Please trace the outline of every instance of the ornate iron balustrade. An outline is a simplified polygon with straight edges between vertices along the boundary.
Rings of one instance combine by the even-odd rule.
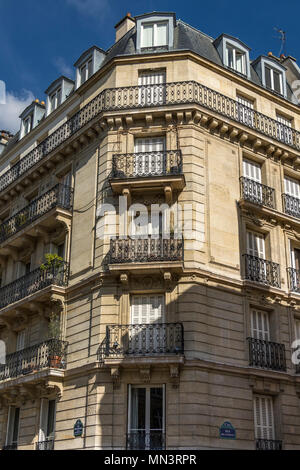
[[[56,186],[34,200],[16,214],[0,225],[0,244],[39,218],[55,207],[60,207],[67,210],[72,210],[73,198],[73,190],[71,187],[58,184]]]
[[[152,238],[150,236],[146,238],[130,238],[122,239],[118,237],[115,239],[111,239],[110,243],[109,264],[144,262],[169,261],[183,261],[184,247],[183,238]]]
[[[297,218],[300,218],[300,199],[294,197],[287,194],[282,194],[284,212],[287,214]]]
[[[49,438],[43,441],[40,441],[36,443],[36,450],[43,451],[50,451],[54,450],[54,438]]]
[[[282,441],[280,440],[259,439],[256,439],[256,450],[282,450]]]
[[[18,448],[18,444],[16,443],[12,444],[3,446],[2,450],[17,450]]]
[[[300,133],[294,129],[284,125],[275,120],[244,105],[233,99],[194,81],[175,82],[158,85],[137,86],[106,89],[102,91],[76,114],[57,129],[12,167],[0,176],[0,191],[5,189],[27,171],[75,134],[93,119],[105,111],[112,111],[116,110],[153,107],[161,105],[197,104],[220,115],[246,126],[265,136],[287,145],[296,150],[300,150]],[[288,135],[288,139],[281,137]],[[280,125],[280,133],[278,130]]]
[[[294,268],[287,268],[288,277],[289,285],[290,290],[294,292],[300,292],[300,271]]]
[[[170,151],[143,152],[128,154],[117,154],[113,155],[112,166],[112,174],[113,178],[133,178],[154,176],[173,175],[177,175],[182,173],[182,156],[180,150],[168,150]]]
[[[119,325],[108,325],[106,328],[106,336],[100,350],[99,359],[106,357],[141,356],[146,356],[172,354],[184,354],[184,331],[182,323],[156,323],[154,324],[141,324]]]
[[[153,431],[147,432],[143,430],[139,430],[137,431],[133,431],[127,434],[126,442],[126,446],[127,450],[165,450],[165,433],[162,431]]]
[[[242,199],[261,205],[275,209],[275,190],[272,188],[257,182],[245,177],[240,177],[241,191],[241,195]]]
[[[4,365],[0,365],[0,381],[13,378],[31,373],[31,372],[46,368],[65,369],[66,367],[67,342],[56,339],[50,339],[6,356],[6,362]]]
[[[51,266],[44,270],[38,268],[5,286],[0,289],[0,309],[20,300],[45,288],[51,285],[63,286],[67,285],[69,270],[68,263],[63,262],[58,266]]]
[[[243,256],[245,260],[245,279],[261,283],[266,285],[281,288],[280,272],[280,268],[279,264],[254,256],[248,254],[244,254]]]
[[[249,365],[251,366],[281,371],[286,371],[286,364],[285,345],[273,342],[252,338],[247,338],[249,351]]]

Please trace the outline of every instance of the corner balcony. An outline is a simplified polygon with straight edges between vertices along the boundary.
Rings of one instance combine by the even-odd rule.
[[[284,213],[297,218],[300,218],[300,199],[289,195],[287,194],[282,194],[283,204]]]
[[[249,365],[253,367],[265,369],[269,369],[279,371],[286,371],[286,364],[285,345],[273,342],[251,338],[247,338],[249,351]]]
[[[49,438],[44,441],[40,441],[36,443],[36,450],[41,451],[50,451],[54,450],[54,438]]]
[[[40,386],[46,382],[54,387],[62,388],[64,373],[67,363],[67,351],[68,343],[57,339],[50,339],[6,356],[6,363],[0,366],[0,399],[1,395],[14,400],[23,394],[25,396],[31,393],[32,387]]]
[[[131,191],[136,190],[136,191],[145,189],[156,190],[163,189],[169,186],[172,190],[182,190],[185,185],[185,179],[182,170],[182,156],[180,150],[170,150],[168,151],[144,152],[128,154],[117,154],[113,155],[112,168],[112,174],[110,179],[110,183],[113,191],[117,194],[122,194],[122,189],[127,188]]]
[[[11,310],[18,309],[21,304],[24,308],[33,301],[44,302],[48,303],[51,295],[55,290],[59,293],[64,293],[64,287],[67,285],[69,273],[69,268],[68,263],[63,262],[58,266],[52,266],[44,270],[38,268],[10,283],[0,289],[0,321],[1,319],[1,314],[5,314],[6,311]]]
[[[105,338],[99,349],[99,360],[109,366],[114,366],[123,364],[125,366],[135,366],[142,363],[169,364],[183,362],[184,346],[184,331],[182,323],[151,323],[149,324],[111,325],[106,326],[106,333]]]
[[[241,192],[241,196],[242,200],[250,202],[254,204],[264,206],[272,209],[276,209],[275,202],[275,190],[272,188],[257,182],[245,177],[240,177]]]
[[[247,254],[244,254],[245,268],[245,280],[252,281],[263,285],[277,288],[281,288],[280,271],[280,265],[271,261]]]
[[[260,439],[256,439],[256,450],[282,450],[282,441],[280,440]]]
[[[128,238],[122,239],[118,237],[110,240],[109,265],[109,270],[113,273],[119,273],[128,271],[137,273],[146,272],[155,272],[162,270],[180,272],[183,270],[184,244],[183,238],[176,238],[173,236],[166,238],[161,237],[155,238],[149,236],[146,238]]]
[[[34,238],[39,235],[39,229],[45,232],[54,230],[58,223],[62,222],[69,223],[72,215],[73,197],[73,189],[68,186],[58,184],[34,200],[16,214],[0,225],[0,254],[6,255],[7,245],[9,245],[9,249],[13,248],[20,249],[24,243],[24,234]]]

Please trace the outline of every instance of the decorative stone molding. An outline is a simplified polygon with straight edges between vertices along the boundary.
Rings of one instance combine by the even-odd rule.
[[[140,377],[144,384],[145,383],[149,383],[150,381],[151,375],[151,371],[150,366],[146,366],[148,365],[139,368],[139,373]]]

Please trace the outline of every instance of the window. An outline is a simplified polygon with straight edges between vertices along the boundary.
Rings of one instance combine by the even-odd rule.
[[[280,94],[283,94],[283,77],[281,72],[274,69],[266,65],[265,66],[265,83],[266,87]]]
[[[250,231],[247,231],[247,254],[251,256],[256,257],[263,259],[265,259],[265,243],[264,236],[261,234]]]
[[[142,24],[141,37],[141,48],[148,48],[166,46],[168,45],[168,22],[149,23]]]
[[[246,124],[248,126],[254,127],[254,102],[240,95],[237,95],[237,115],[239,122]]]
[[[39,441],[39,450],[53,450],[49,446],[54,440],[55,427],[55,423],[56,401],[55,400],[41,399],[40,418]]]
[[[252,338],[261,340],[266,341],[270,341],[269,315],[267,312],[254,309],[252,309],[251,312],[251,336]]]
[[[13,406],[9,406],[8,415],[7,431],[6,440],[6,446],[11,446],[17,449],[19,430],[20,408],[15,407]]]
[[[285,213],[298,218],[300,217],[300,186],[299,181],[285,176],[284,181],[285,192],[283,196],[283,204]]]
[[[226,48],[226,56],[227,66],[244,75],[248,74],[247,73],[246,66],[246,60],[245,53],[242,51],[236,48],[229,45],[227,45]]]
[[[243,175],[246,180],[244,184],[244,190],[247,189],[247,195],[251,197],[251,201],[261,204],[263,201],[263,194],[261,182],[261,167],[258,163],[245,159],[243,161]]]
[[[25,329],[17,333],[16,346],[16,351],[20,351],[24,349],[25,349],[26,339],[27,334],[27,330]]]
[[[135,159],[133,172],[134,176],[157,175],[164,174],[165,166],[164,158],[165,144],[165,137],[156,137],[152,138],[136,138],[135,140],[134,153],[136,154]]]
[[[32,114],[25,119],[24,118],[23,125],[23,134],[25,135],[29,133],[31,131],[33,122],[33,116]]]
[[[254,396],[254,412],[255,434],[255,439],[274,440],[275,438],[274,418],[273,407],[273,401],[272,397],[266,396]]]
[[[287,270],[289,271],[289,281],[290,287],[293,292],[300,292],[300,249],[293,246],[291,246],[291,269]]]
[[[277,114],[276,118],[278,122],[277,129],[277,136],[279,140],[287,144],[292,144],[293,142],[292,127],[292,121],[289,119],[279,114]]]
[[[91,77],[93,70],[93,63],[92,59],[89,59],[80,69],[80,85],[81,85],[85,82]]]
[[[53,93],[50,97],[50,112],[54,111],[61,103],[61,99],[62,97],[61,92],[61,88],[58,89],[58,90]]]
[[[148,105],[157,104],[161,104],[165,103],[165,97],[166,89],[165,91],[166,76],[165,71],[159,71],[147,72],[139,74],[139,82],[138,80],[139,88],[139,104],[144,106]]]
[[[164,448],[165,420],[165,386],[138,387],[129,385],[128,413],[128,430],[127,449],[152,450],[159,450]]]
[[[299,181],[286,177],[285,176],[284,183],[285,189],[285,193],[295,198],[300,198],[300,188]]]
[[[131,324],[141,324],[160,323],[164,322],[164,318],[165,304],[163,295],[136,295],[132,296],[131,303]]]

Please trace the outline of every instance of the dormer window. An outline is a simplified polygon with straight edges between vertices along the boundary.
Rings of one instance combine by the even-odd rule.
[[[283,84],[282,73],[266,65],[265,68],[265,75],[266,87],[280,94],[283,94]]]
[[[61,103],[61,88],[60,88],[54,92],[50,97],[50,112],[54,111]]]
[[[168,22],[160,22],[156,23],[143,23],[141,33],[141,48],[148,48],[166,46],[168,45]]]
[[[173,48],[174,40],[174,30],[176,23],[176,16],[172,13],[161,13],[155,12],[150,14],[146,14],[135,17],[136,23],[136,50],[142,52],[147,52],[148,48],[150,53],[154,49],[168,50]]]
[[[24,130],[24,135],[26,135],[30,132],[32,128],[33,118],[33,114],[31,114],[25,119],[24,120],[23,128]]]
[[[238,39],[233,37],[226,34],[223,34],[214,41],[214,44],[219,54],[224,65],[230,69],[241,74],[245,76],[249,79],[251,78],[250,68],[249,47],[242,42]]]
[[[226,52],[227,63],[228,67],[244,75],[246,75],[246,60],[245,53],[242,51],[229,45],[227,45]]]
[[[84,83],[92,76],[93,72],[93,64],[92,59],[89,59],[80,69],[80,83],[81,85]]]

